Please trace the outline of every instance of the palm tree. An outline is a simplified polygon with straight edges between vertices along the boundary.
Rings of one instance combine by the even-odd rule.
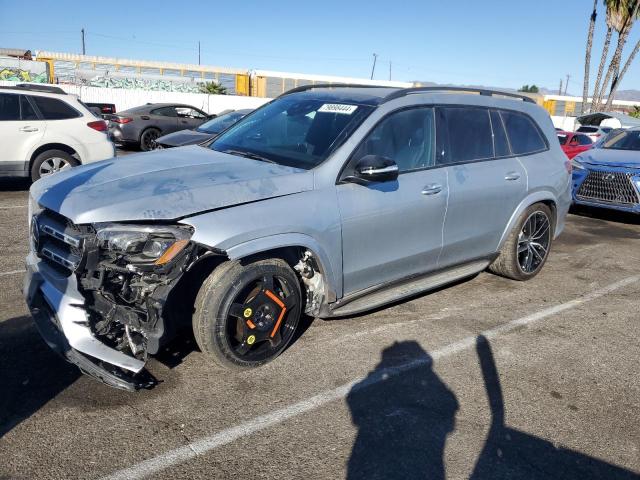
[[[607,30],[597,75],[592,98],[591,111],[595,111],[598,104],[598,99],[600,95],[600,84],[608,55],[609,48],[614,26],[614,12],[618,10],[620,6],[621,0],[604,0],[603,2],[605,6]]]
[[[590,24],[588,34],[586,51],[585,60],[585,67],[583,91],[583,100],[582,107],[583,113],[586,113],[586,109],[588,96],[589,86],[590,64],[593,39],[594,32],[597,15],[597,1],[599,0],[594,0],[593,10],[590,19]]]
[[[634,48],[627,59],[623,68],[620,72],[613,85],[610,93],[605,107],[605,111],[610,109],[616,93],[619,86],[630,65],[633,61],[635,57],[640,49],[640,39],[636,44]],[[640,117],[640,115],[637,116]]]
[[[627,0],[622,2],[620,10],[615,12],[615,17],[614,27],[618,34],[617,46],[607,72],[599,95],[597,109],[601,108],[603,101],[605,92],[611,79],[613,78],[611,89],[616,85],[621,61],[622,52],[632,27],[637,17],[640,6],[640,0]],[[607,99],[607,104],[611,103]]]
[[[200,84],[200,89],[201,93],[214,94],[223,95],[227,94],[226,87],[216,82],[210,81],[212,82],[207,82],[203,84]]]

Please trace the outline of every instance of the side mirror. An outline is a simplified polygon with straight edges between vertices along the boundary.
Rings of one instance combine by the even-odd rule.
[[[398,179],[399,169],[396,163],[391,159],[377,155],[366,155],[359,160],[355,168],[354,177],[350,177],[352,181],[356,179],[364,183],[393,181]]]

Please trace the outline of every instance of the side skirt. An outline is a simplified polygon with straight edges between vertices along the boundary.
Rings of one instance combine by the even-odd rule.
[[[413,277],[391,285],[375,286],[348,296],[331,305],[320,317],[325,318],[347,316],[360,313],[421,293],[425,292],[476,274],[484,270],[493,261],[493,257],[473,261],[469,263],[448,268],[417,277]]]

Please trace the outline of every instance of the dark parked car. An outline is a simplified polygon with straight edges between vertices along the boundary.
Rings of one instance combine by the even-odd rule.
[[[187,129],[176,132],[160,137],[156,141],[156,148],[167,148],[190,145],[199,144],[215,138],[219,134],[253,111],[253,109],[242,109],[229,112],[219,116],[207,122],[192,130]]]
[[[183,129],[194,129],[215,116],[210,115],[199,109],[189,105],[156,103],[133,108],[108,116],[110,136],[114,142],[121,144],[138,145],[142,151],[149,151],[154,147],[155,141],[158,137]]]
[[[103,117],[103,118],[109,115],[116,114],[116,108],[115,104],[105,103],[100,103],[88,102],[84,104],[93,112],[97,115]]]

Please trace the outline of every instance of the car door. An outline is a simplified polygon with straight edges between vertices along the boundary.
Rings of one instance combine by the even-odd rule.
[[[342,225],[343,253],[343,278],[345,295],[435,269],[442,244],[442,229],[448,194],[446,169],[435,167],[435,137],[433,108],[421,107],[395,112],[384,118],[367,136],[353,154],[336,188]],[[400,171],[396,181],[361,184],[345,181],[353,172],[358,162],[367,155],[378,155],[395,161]]]
[[[158,108],[150,112],[153,116],[150,118],[152,126],[156,127],[160,130],[162,134],[166,134],[171,133],[184,128],[179,125],[176,107],[172,106],[166,106],[164,107]],[[144,114],[140,117],[144,120]]]
[[[176,109],[178,117],[178,124],[181,129],[195,129],[205,121],[207,117],[204,113],[194,108],[188,107],[177,107]]]
[[[0,93],[0,138],[13,140],[2,142],[2,150],[0,154],[0,170],[6,173],[14,172],[19,175],[23,173],[25,165],[31,152],[40,141],[46,131],[46,122],[39,118],[32,104],[24,94],[8,93]]]
[[[525,196],[527,183],[526,172],[519,160],[510,151],[502,120],[497,111],[475,106],[438,107],[436,111],[438,140],[436,164],[446,166],[449,182],[449,199],[443,233],[443,246],[439,264],[440,268],[463,263],[488,256],[495,252],[503,232],[516,208]]]

